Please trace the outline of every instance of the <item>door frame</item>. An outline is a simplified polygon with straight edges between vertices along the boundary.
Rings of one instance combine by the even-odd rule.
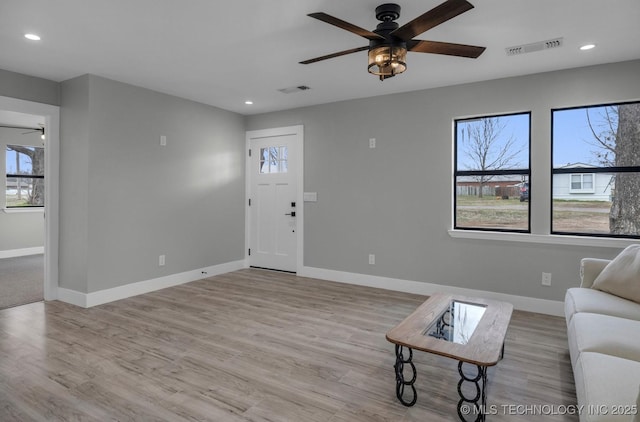
[[[58,269],[59,211],[59,139],[60,117],[60,107],[47,104],[18,99],[10,97],[0,96],[0,109],[4,110],[41,116],[45,117],[45,124],[47,140],[45,148],[45,231],[44,254],[44,301],[56,300],[58,296]]]
[[[245,267],[249,267],[249,254],[251,218],[249,210],[249,200],[252,196],[251,158],[248,153],[251,148],[251,140],[264,138],[286,136],[292,136],[296,145],[296,152],[293,158],[296,160],[297,168],[296,209],[296,272],[299,273],[303,269],[304,261],[304,204],[303,200],[304,184],[304,129],[303,125],[291,126],[258,130],[246,131],[245,160],[245,240]]]

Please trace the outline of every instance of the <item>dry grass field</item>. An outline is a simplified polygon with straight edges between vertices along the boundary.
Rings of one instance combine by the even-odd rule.
[[[518,198],[500,199],[495,197],[457,196],[456,227],[469,228],[492,228],[512,230],[526,230],[528,226],[528,216],[529,202],[520,202]],[[611,202],[595,201],[575,201],[553,200],[553,231],[584,233],[609,233],[609,211],[611,206]]]

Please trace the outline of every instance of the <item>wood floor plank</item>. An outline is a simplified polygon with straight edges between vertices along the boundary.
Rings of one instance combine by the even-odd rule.
[[[0,421],[77,420],[287,422],[457,421],[457,361],[416,351],[418,403],[410,409],[400,404],[395,397],[394,348],[384,335],[427,299],[423,296],[323,281],[270,271],[246,269],[87,309],[53,301],[0,310]],[[488,404],[500,408],[510,405],[576,405],[566,334],[564,319],[515,310],[507,335],[504,359],[489,370]],[[499,421],[532,420],[531,415],[499,412],[488,419]],[[544,421],[578,421],[573,415],[545,415]]]

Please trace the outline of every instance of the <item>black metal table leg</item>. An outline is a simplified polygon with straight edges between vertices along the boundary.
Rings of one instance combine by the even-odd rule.
[[[407,347],[409,354],[407,359],[404,358],[403,351],[404,346],[397,345],[395,346],[396,360],[394,367],[396,376],[396,396],[401,403],[406,406],[413,406],[417,400],[417,392],[414,386],[417,376],[417,372],[414,363],[412,362],[413,352],[411,348]],[[409,364],[412,371],[412,378],[408,381],[405,380],[404,373],[404,365]],[[412,393],[412,399],[408,401],[403,398],[405,389],[405,385],[411,387]]]
[[[461,421],[467,421],[469,417],[475,417],[475,419],[470,419],[476,422],[480,422],[485,421],[486,397],[487,367],[476,365],[477,373],[476,377],[469,377],[465,375],[462,369],[464,362],[459,361],[458,370],[461,378],[458,384],[458,391],[460,398],[457,408],[458,414]],[[465,382],[470,383],[475,386],[476,394],[472,397],[467,397],[463,392],[463,386]]]

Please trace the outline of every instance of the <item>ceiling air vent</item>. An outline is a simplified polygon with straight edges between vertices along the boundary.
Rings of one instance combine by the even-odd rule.
[[[301,85],[299,86],[290,87],[286,88],[278,89],[278,91],[283,93],[285,94],[289,94],[297,92],[309,90],[311,88],[305,85]]]
[[[511,56],[529,53],[544,50],[561,47],[563,44],[563,37],[553,39],[534,43],[524,45],[509,47],[505,49],[507,56]]]

